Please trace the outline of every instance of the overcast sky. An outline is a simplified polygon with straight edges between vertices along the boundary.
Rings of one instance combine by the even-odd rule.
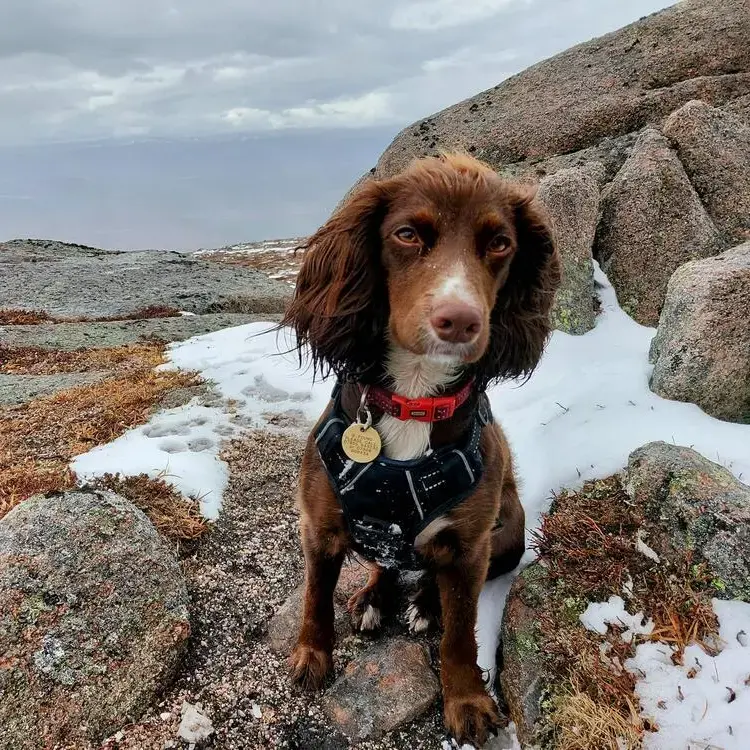
[[[6,155],[31,153],[23,147],[98,139],[182,138],[249,135],[326,142],[321,158],[335,158],[334,139],[343,130],[361,130],[362,156],[357,173],[370,167],[383,147],[402,126],[500,82],[503,78],[572,45],[614,29],[672,3],[659,0],[287,0],[0,0],[0,145]],[[314,171],[297,177],[309,182],[309,197],[315,203]],[[7,223],[7,209],[0,195],[0,224]],[[264,237],[273,227],[258,230]]]

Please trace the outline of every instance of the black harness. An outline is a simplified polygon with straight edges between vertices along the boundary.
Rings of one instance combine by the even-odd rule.
[[[431,522],[460,505],[476,488],[483,474],[483,461],[479,447],[482,428],[492,420],[491,409],[486,394],[482,393],[467,432],[459,442],[433,450],[416,460],[398,461],[381,456],[369,463],[357,463],[346,457],[341,443],[344,430],[352,423],[341,407],[341,384],[337,383],[332,394],[332,406],[315,432],[314,436],[320,456],[339,501],[356,551],[369,560],[384,566],[416,570],[422,567],[414,546],[416,538]]]

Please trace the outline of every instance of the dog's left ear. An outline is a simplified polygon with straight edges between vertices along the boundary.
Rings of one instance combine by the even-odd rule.
[[[481,364],[487,382],[530,375],[538,364],[551,331],[550,311],[561,280],[561,267],[552,224],[543,206],[537,198],[535,189],[517,188],[510,198],[514,211],[518,248],[511,265],[508,279],[499,292],[491,317],[492,333],[490,347]]]

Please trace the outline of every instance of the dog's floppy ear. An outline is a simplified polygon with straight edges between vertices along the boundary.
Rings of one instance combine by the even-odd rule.
[[[384,184],[371,180],[362,185],[300,248],[305,254],[297,279],[296,292],[281,324],[294,328],[300,359],[307,345],[316,372],[325,376],[332,369],[336,374],[351,373],[364,373],[382,359],[385,332],[388,316],[388,298],[384,271],[381,262],[380,225],[387,209],[387,199]]]
[[[491,343],[487,353],[480,364],[480,371],[486,383],[496,380],[530,375],[538,364],[551,331],[550,311],[561,279],[561,266],[551,222],[544,208],[536,198],[536,191],[528,188],[516,188],[511,197],[515,220],[518,249],[512,261],[508,279],[499,292],[491,317]]]

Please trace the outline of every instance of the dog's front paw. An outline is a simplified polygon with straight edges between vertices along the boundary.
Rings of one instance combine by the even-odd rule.
[[[480,749],[486,742],[490,733],[494,735],[500,720],[495,703],[485,691],[460,697],[446,697],[444,703],[444,724],[459,745],[469,743]]]
[[[381,610],[379,606],[379,597],[375,595],[371,589],[364,588],[353,595],[349,600],[347,605],[347,609],[349,613],[352,627],[356,632],[372,632],[376,631],[380,628],[382,619]]]
[[[289,659],[289,663],[292,681],[304,689],[312,691],[320,689],[324,684],[327,677],[333,668],[332,656],[329,652],[302,644],[298,644],[293,651]]]
[[[406,619],[409,629],[412,634],[418,634],[428,631],[435,623],[431,613],[427,611],[423,611],[417,602],[413,601],[409,605],[406,612]]]
[[[406,621],[411,633],[418,634],[426,631],[440,624],[441,614],[441,606],[439,592],[434,576],[427,574],[423,574],[412,597],[406,612]]]

